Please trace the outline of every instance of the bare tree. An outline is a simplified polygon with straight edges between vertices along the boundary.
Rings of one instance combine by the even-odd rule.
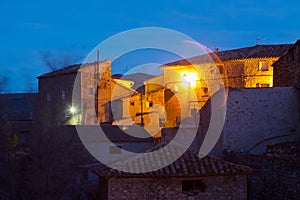
[[[53,71],[57,69],[58,67],[56,63],[54,63],[52,56],[50,52],[51,51],[41,51],[40,53],[41,59],[47,67]]]
[[[74,63],[77,62],[83,58],[83,56],[79,55],[72,54],[72,52],[67,52],[59,53],[52,51],[46,50],[42,50],[44,51],[40,51],[40,57],[43,62],[47,68],[48,68],[52,71],[56,70],[60,68],[65,67]]]

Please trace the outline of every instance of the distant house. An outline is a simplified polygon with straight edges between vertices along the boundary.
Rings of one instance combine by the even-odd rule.
[[[279,87],[294,86],[300,83],[300,40],[296,40],[298,41],[283,55],[274,63],[273,62],[274,70],[274,87]]]
[[[148,124],[147,117],[149,106],[144,97],[144,88],[143,81],[154,76],[140,73],[124,75],[111,75],[111,62],[107,59],[106,61],[84,64],[79,64],[73,65],[39,76],[39,88],[40,106],[41,110],[40,115],[43,120],[46,124],[51,124],[55,126],[67,124],[84,124],[89,125],[103,123],[111,123],[123,125]]]
[[[155,77],[149,75],[146,80],[138,82],[144,74],[128,75],[123,78],[112,76],[110,60],[81,65],[74,65],[39,76],[39,91],[41,106],[41,118],[46,123],[54,125],[65,124],[87,124],[110,123],[128,125],[138,124],[143,125],[154,135],[160,136],[161,127],[176,127],[183,118],[194,116],[203,107],[211,95],[224,86],[235,88],[273,87],[273,69],[272,65],[281,56],[291,48],[290,43],[280,45],[261,45],[225,51],[215,52],[165,64],[159,68],[164,71],[162,75]],[[74,83],[76,83],[78,90],[74,92]]]
[[[222,87],[242,88],[273,87],[273,69],[272,64],[279,59],[279,57],[286,53],[292,45],[290,44],[281,44],[279,45],[259,45],[237,49],[230,50],[211,53],[169,63],[165,64],[160,67],[164,72],[163,75],[145,82],[146,86],[146,90],[148,99],[158,99],[155,97],[160,96],[160,104],[164,106],[167,118],[165,122],[165,127],[173,127],[177,125],[180,118],[189,117],[200,110],[206,102],[208,98]]]
[[[1,94],[0,97],[0,117],[1,123],[5,123],[9,126],[10,130],[11,131],[15,133],[28,133],[32,131],[33,127],[33,122],[36,118],[36,109],[38,98],[38,94],[36,93],[17,93],[15,94]]]
[[[185,199],[247,199],[247,174],[251,172],[251,169],[245,166],[237,165],[216,159],[207,156],[200,159],[196,153],[188,150],[183,156],[168,166],[153,172],[143,173],[128,173],[115,170],[104,166],[95,168],[93,171],[99,178],[98,189],[94,199],[104,200],[107,199],[176,199],[180,200]],[[133,162],[129,159],[120,163],[126,168],[139,170],[141,163],[137,162]],[[149,157],[149,160],[143,160],[144,163],[159,162],[165,162],[156,158]],[[157,146],[150,149],[155,150]]]
[[[130,88],[134,85],[133,81],[118,79],[111,76],[111,64],[109,60],[105,61],[85,64],[79,64],[68,66],[68,67],[44,74],[38,77],[39,81],[39,87],[40,107],[41,109],[40,116],[46,124],[58,125],[69,124],[96,124],[106,122],[112,122],[113,120],[126,117],[125,109],[122,109],[124,106],[116,100],[124,98],[129,98],[138,93],[134,90]],[[122,108],[116,112],[112,113],[112,105],[114,106]]]

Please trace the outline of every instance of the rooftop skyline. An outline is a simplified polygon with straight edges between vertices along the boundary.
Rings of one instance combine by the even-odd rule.
[[[43,61],[43,56],[47,55],[59,65],[79,63],[98,43],[120,32],[139,27],[162,27],[172,29],[183,33],[212,49],[217,48],[224,50],[256,45],[257,41],[261,44],[276,44],[295,43],[300,37],[300,27],[297,22],[300,18],[298,14],[300,3],[296,1],[286,2],[282,0],[274,1],[260,1],[256,0],[247,2],[225,1],[212,2],[208,0],[199,2],[194,0],[158,1],[145,2],[137,1],[115,1],[103,2],[94,0],[65,2],[57,1],[33,1],[1,1],[0,5],[1,9],[0,17],[1,41],[0,77],[8,76],[8,89],[4,92],[14,92],[37,91],[37,81],[36,77],[50,71]],[[125,69],[130,69],[132,63],[122,58],[122,62],[115,62],[113,73],[123,73]],[[155,60],[161,64],[171,61],[169,56]],[[148,56],[149,62],[157,56]]]

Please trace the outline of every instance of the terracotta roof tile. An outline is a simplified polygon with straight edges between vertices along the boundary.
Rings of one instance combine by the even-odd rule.
[[[207,176],[230,175],[250,173],[251,169],[248,167],[231,163],[221,160],[207,156],[203,158],[199,158],[198,153],[193,151],[188,150],[177,160],[168,166],[158,170],[150,172],[144,173],[129,173],[116,170],[103,165],[92,170],[95,174],[99,176],[118,177],[180,177]],[[137,171],[142,167],[146,166],[151,167],[151,163],[156,162],[166,163],[169,157],[165,155],[164,159],[159,158],[151,156],[142,156],[136,159],[127,158],[126,160],[115,162],[116,166],[121,165],[125,169],[129,169]],[[163,146],[162,144],[159,144],[146,151],[147,152],[154,151]],[[142,154],[138,154],[138,156]]]
[[[38,77],[39,78],[43,78],[50,77],[58,75],[73,73],[77,73],[78,70],[81,66],[81,64],[73,64],[75,65],[71,65],[67,67],[61,69],[55,70],[51,72],[46,73]]]
[[[54,71],[43,74],[40,76],[37,77],[39,78],[43,78],[50,77],[58,75],[62,75],[74,73],[77,73],[80,68],[82,68],[93,65],[96,65],[97,62],[90,62],[92,63],[87,63],[75,64],[68,66],[67,67],[55,70]],[[108,61],[110,60],[104,60],[100,62],[100,64]]]
[[[166,64],[162,66],[186,65],[193,64],[207,63],[212,61],[217,62],[231,60],[237,60],[253,58],[279,57],[286,53],[293,45],[294,44],[280,44],[276,45],[259,45],[248,47],[229,50],[217,52],[213,52],[208,54],[197,56],[190,58],[177,61]]]

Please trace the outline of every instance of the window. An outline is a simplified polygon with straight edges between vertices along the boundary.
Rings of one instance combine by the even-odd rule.
[[[271,86],[268,84],[264,84],[266,83],[262,84],[261,85],[262,88],[267,88]]]
[[[130,105],[133,106],[136,104],[134,102],[130,102]]]
[[[174,87],[173,93],[174,92],[178,92],[178,88],[176,84]]]
[[[94,89],[93,88],[89,88],[89,94],[92,95],[94,94]]]
[[[121,154],[122,152],[122,146],[110,146],[109,149],[109,154]]]
[[[149,102],[149,107],[152,107],[153,106],[153,102],[151,102],[153,101]]]
[[[259,70],[262,71],[268,71],[269,70],[269,66],[268,62],[262,61],[260,62],[259,63]]]
[[[256,87],[259,88],[257,87],[265,88],[269,88],[270,86],[270,84],[265,83],[259,84],[261,83],[256,83]]]
[[[69,111],[67,110],[64,111],[65,118],[69,118],[70,116]]]
[[[217,66],[218,69],[217,74],[223,74],[224,73],[224,69],[222,65]]]
[[[208,96],[209,95],[208,92],[208,88],[206,87],[204,88],[202,88],[203,94],[202,96]]]
[[[49,103],[52,99],[51,95],[48,93],[47,92],[46,98]]]
[[[289,57],[289,61],[294,61],[294,54],[292,53],[290,53]]]
[[[190,109],[191,113],[191,115],[196,115],[200,109],[199,108],[199,102],[197,101],[190,101],[189,104]]]
[[[182,183],[182,191],[185,192],[205,192],[207,188],[207,185],[200,180],[183,180]]]
[[[65,90],[62,90],[61,92],[61,96],[62,100],[65,100],[66,96]]]

